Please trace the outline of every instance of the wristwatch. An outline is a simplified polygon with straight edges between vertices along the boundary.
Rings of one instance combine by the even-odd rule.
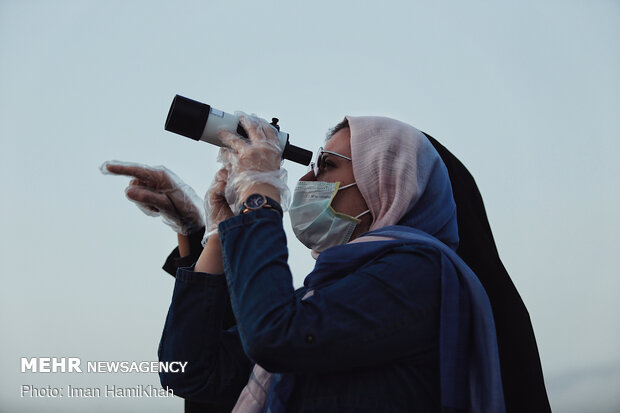
[[[245,213],[263,208],[269,208],[279,212],[280,215],[283,216],[283,211],[280,205],[274,200],[261,194],[255,193],[248,197],[244,203],[240,213]]]

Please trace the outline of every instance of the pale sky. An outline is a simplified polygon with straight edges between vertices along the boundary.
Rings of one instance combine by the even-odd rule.
[[[20,399],[20,386],[159,385],[153,374],[39,374],[19,372],[20,357],[79,357],[83,360],[154,360],[175,280],[160,269],[177,236],[158,219],[147,217],[123,196],[129,179],[102,175],[97,168],[104,160],[115,159],[167,166],[203,195],[217,169],[217,148],[165,132],[163,126],[172,97],[178,93],[227,111],[244,110],[268,118],[276,115],[293,144],[315,150],[323,142],[326,130],[347,115],[385,115],[407,122],[437,138],[468,166],[480,187],[501,257],[529,310],[537,338],[550,401],[555,412],[620,411],[619,240],[620,58],[620,3],[616,1],[382,1],[233,1],[86,1],[0,0],[0,169],[6,191],[1,205],[3,281],[1,292],[0,411],[39,412],[183,411],[181,399]],[[315,262],[294,236],[286,219],[291,269],[299,286]],[[306,168],[286,161],[291,189]]]

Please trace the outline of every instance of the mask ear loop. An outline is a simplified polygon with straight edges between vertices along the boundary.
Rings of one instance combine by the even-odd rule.
[[[355,185],[357,185],[357,183],[355,182],[352,183],[344,186],[340,186],[338,190],[339,191],[343,189],[345,189],[351,187]]]
[[[369,209],[361,213],[354,217],[357,219],[358,219],[364,215],[371,212],[370,211]]]
[[[344,186],[339,187],[338,191],[351,187],[358,184],[355,182],[352,183]],[[368,210],[365,211],[357,215],[355,218],[358,219],[362,216],[370,212],[369,208]]]

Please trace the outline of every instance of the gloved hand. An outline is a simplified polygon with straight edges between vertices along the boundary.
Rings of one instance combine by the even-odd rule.
[[[171,171],[163,166],[150,166],[134,163],[115,161],[106,161],[100,166],[101,173],[108,174],[124,175],[133,177],[125,191],[127,198],[134,202],[146,214],[150,216],[161,216],[164,222],[176,232],[182,235],[188,235],[201,229],[205,224],[203,213],[202,201],[191,187],[185,183]]]
[[[290,192],[286,184],[287,176],[286,170],[281,168],[282,158],[282,150],[277,137],[275,128],[264,120],[257,117],[248,115],[242,112],[236,112],[242,126],[248,134],[249,141],[231,131],[219,131],[219,138],[230,150],[220,152],[220,159],[229,170],[228,185],[225,196],[230,200],[234,200],[233,212],[240,210],[248,191],[252,186],[262,183],[271,185],[280,192],[280,202],[283,210],[287,210],[290,202]]]
[[[208,223],[206,236],[210,235],[209,232],[215,232],[220,222],[221,222],[235,215],[232,211],[226,198],[226,191],[229,172],[226,165],[217,172],[205,198],[205,206],[207,213],[207,219]],[[222,148],[222,152],[226,149]]]

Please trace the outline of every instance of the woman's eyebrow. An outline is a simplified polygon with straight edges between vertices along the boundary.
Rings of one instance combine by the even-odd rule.
[[[350,161],[351,160],[350,156],[346,156],[336,152],[327,150],[324,150],[323,154],[329,154],[339,158],[346,159]]]
[[[328,160],[333,163],[334,162],[339,158],[339,157],[332,154],[326,153],[324,153],[323,162],[328,161]]]

